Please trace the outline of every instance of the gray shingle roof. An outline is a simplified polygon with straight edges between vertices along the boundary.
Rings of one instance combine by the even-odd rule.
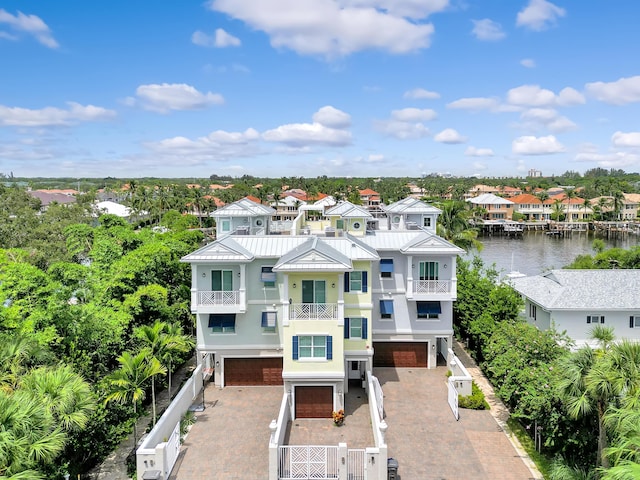
[[[515,290],[541,306],[546,310],[588,310],[592,309],[603,310],[631,310],[640,309],[640,270],[553,270],[541,275],[511,279],[511,283]]]

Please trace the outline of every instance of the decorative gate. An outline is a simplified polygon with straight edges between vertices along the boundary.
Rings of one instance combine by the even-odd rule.
[[[365,449],[348,449],[348,474],[347,476],[348,480],[365,480]]]
[[[280,446],[279,459],[279,480],[308,479],[318,480],[335,479],[339,478],[338,467],[338,446]]]
[[[451,381],[448,381],[448,402],[456,420],[459,420],[458,395],[457,390]]]

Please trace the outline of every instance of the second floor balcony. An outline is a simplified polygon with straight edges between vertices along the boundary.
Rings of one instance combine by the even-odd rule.
[[[412,280],[408,290],[410,293],[412,298],[417,299],[446,300],[455,299],[457,293],[455,282],[448,280]]]
[[[289,309],[289,320],[338,320],[338,304],[316,303],[300,303],[298,304],[290,304]]]
[[[231,313],[244,312],[246,309],[246,303],[245,292],[240,290],[220,291],[207,291],[201,290],[199,291],[192,291],[192,301],[191,309],[193,313],[197,312],[202,313]]]

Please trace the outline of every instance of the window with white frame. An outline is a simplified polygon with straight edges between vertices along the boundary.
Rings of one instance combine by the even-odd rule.
[[[423,217],[423,227],[431,227],[431,217]]]
[[[368,289],[367,285],[368,279],[368,275],[366,271],[355,271],[351,272],[345,272],[344,277],[344,292],[359,292],[366,293]]]
[[[261,280],[265,289],[275,288],[276,282],[276,274],[273,270],[273,266],[261,266]]]
[[[316,335],[301,335],[292,337],[293,345],[293,360],[306,359],[321,359],[332,360],[332,336]]]
[[[537,306],[531,303],[529,305],[529,317],[535,320],[537,320]]]
[[[394,311],[393,299],[384,299],[380,301],[380,311],[381,319],[392,319]]]
[[[344,339],[367,339],[367,319],[360,317],[346,317],[344,320]]]
[[[211,314],[209,317],[208,327],[211,328],[212,333],[235,333],[235,314]]]
[[[587,324],[604,324],[605,322],[605,317],[602,315],[588,315],[587,318]]]
[[[419,279],[423,281],[426,280],[438,280],[439,276],[438,269],[439,271],[439,266],[438,262],[428,261],[430,262],[419,262]]]
[[[276,333],[277,317],[277,311],[264,311],[262,313],[261,326],[263,330],[263,333]]]
[[[380,274],[382,278],[392,278],[392,275],[394,270],[393,259],[381,259],[380,262]]]

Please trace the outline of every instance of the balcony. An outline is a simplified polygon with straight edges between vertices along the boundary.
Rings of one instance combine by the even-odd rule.
[[[412,298],[419,300],[423,299],[438,300],[448,300],[455,299],[457,293],[454,282],[450,280],[412,280],[412,286],[409,290]]]
[[[246,308],[245,292],[240,290],[228,291],[192,291],[192,303],[191,307],[192,313],[233,313],[244,312]]]
[[[338,304],[304,303],[301,304],[291,304],[289,307],[289,320],[338,320]]]

